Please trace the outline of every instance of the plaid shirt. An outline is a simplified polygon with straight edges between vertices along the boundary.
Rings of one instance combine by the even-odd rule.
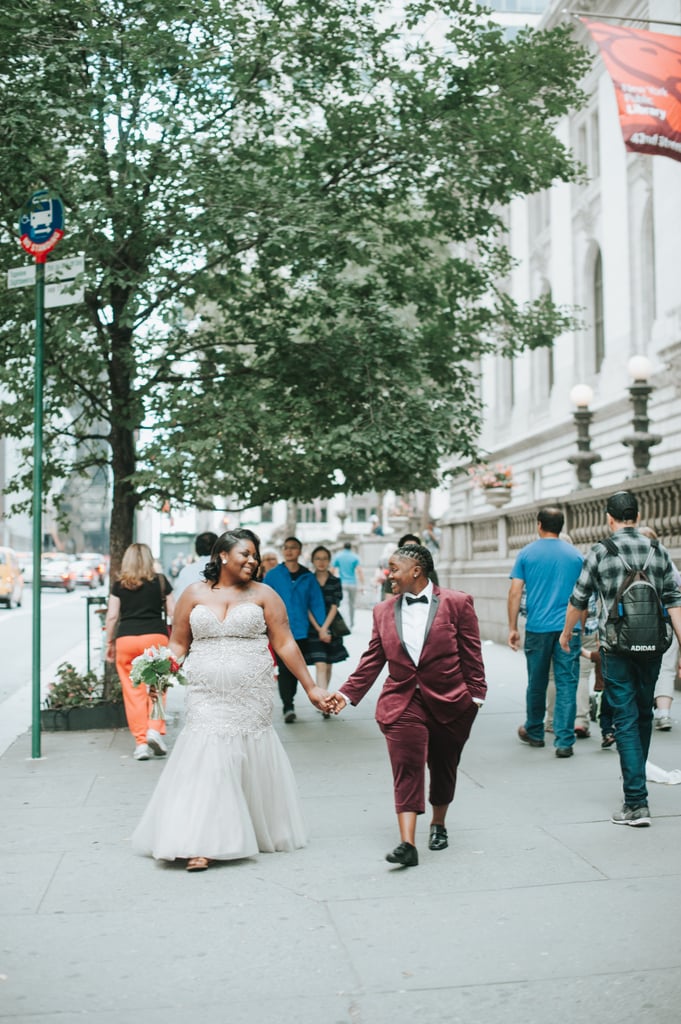
[[[599,630],[600,640],[604,639],[606,621],[620,586],[628,574],[620,558],[609,553],[603,542],[597,542],[588,552],[570,598],[570,604],[581,610],[587,609],[591,593],[600,597]],[[663,605],[668,608],[681,606],[681,592],[675,580],[674,568],[667,550],[661,544],[650,562],[646,571],[650,581],[655,587]],[[612,534],[612,539],[632,569],[642,568],[650,550],[650,540],[633,528],[625,527]]]

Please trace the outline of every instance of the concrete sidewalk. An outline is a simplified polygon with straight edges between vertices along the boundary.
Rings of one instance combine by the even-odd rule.
[[[30,734],[24,734],[0,757],[0,807],[4,829],[0,857],[0,1020],[28,1024],[67,1024],[85,1019],[101,1024],[213,1022],[235,1024],[549,1024],[579,1024],[592,1018],[602,1024],[678,1024],[681,993],[681,863],[681,786],[650,785],[653,827],[639,830],[609,824],[609,814],[621,801],[617,754],[601,750],[598,736],[577,743],[575,758],[558,761],[551,748],[531,749],[519,744],[514,730],[524,717],[525,664],[523,656],[493,644],[484,645],[490,693],[463,757],[457,796],[449,818],[450,849],[436,854],[427,851],[427,816],[417,832],[421,862],[417,869],[392,869],[383,858],[398,840],[392,804],[391,777],[383,739],[373,719],[375,697],[327,722],[299,695],[297,724],[277,726],[298,777],[311,837],[304,851],[223,864],[197,876],[132,855],[129,840],[164,762],[134,763],[128,732],[43,734],[43,760],[30,760]],[[655,734],[650,759],[666,769],[681,767],[681,722],[669,734]],[[369,635],[370,612],[361,610],[350,645],[352,668]],[[182,690],[170,692],[170,709],[181,716]],[[343,681],[343,666],[335,666],[335,684]]]

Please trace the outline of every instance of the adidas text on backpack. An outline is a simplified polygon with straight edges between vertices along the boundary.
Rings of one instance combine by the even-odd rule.
[[[606,622],[605,639],[609,653],[635,658],[648,659],[659,657],[670,647],[673,636],[672,628],[668,613],[662,604],[654,585],[649,579],[646,571],[655,552],[659,547],[658,540],[652,540],[650,550],[642,568],[634,569],[629,565],[613,541],[609,538],[602,542],[610,554],[619,557],[628,573],[619,588]]]

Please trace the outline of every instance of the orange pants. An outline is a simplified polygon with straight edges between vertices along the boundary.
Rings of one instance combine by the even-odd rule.
[[[115,644],[115,659],[116,667],[121,684],[124,703],[128,725],[137,745],[146,743],[147,729],[153,729],[163,735],[166,731],[165,720],[149,719],[152,701],[144,684],[134,686],[130,678],[132,660],[143,653],[147,648],[167,646],[169,638],[166,634],[148,634],[136,636],[125,636],[117,638]],[[166,693],[163,697],[164,707],[166,702]]]

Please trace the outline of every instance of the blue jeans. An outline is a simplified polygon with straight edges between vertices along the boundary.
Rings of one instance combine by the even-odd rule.
[[[623,780],[624,803],[633,809],[648,804],[645,768],[652,732],[654,691],[662,659],[638,660],[611,654],[601,648],[601,666],[605,687],[604,693],[612,710],[618,752]]]
[[[551,663],[553,663],[556,691],[555,705],[553,718],[554,744],[556,748],[573,747],[575,740],[574,726],[576,711],[576,697],[579,674],[579,657],[581,646],[581,630],[575,630],[572,634],[569,653],[562,650],[559,643],[560,631],[542,633],[526,632],[524,648],[527,662],[528,676],[525,728],[530,738],[540,740],[544,739],[544,722],[546,711],[546,694]]]

